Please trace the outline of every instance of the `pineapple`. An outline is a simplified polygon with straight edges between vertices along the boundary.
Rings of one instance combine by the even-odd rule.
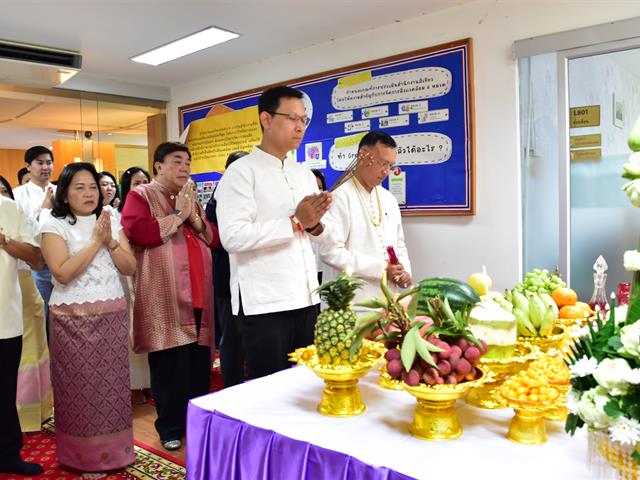
[[[357,318],[351,307],[351,303],[355,296],[355,291],[365,283],[359,278],[342,272],[335,280],[323,283],[317,291],[323,300],[328,304],[329,308],[320,313],[317,319],[314,336],[314,342],[320,364],[333,366],[351,364],[349,350],[352,344],[352,340],[347,338],[354,328]],[[356,361],[360,354],[361,348],[353,357]]]

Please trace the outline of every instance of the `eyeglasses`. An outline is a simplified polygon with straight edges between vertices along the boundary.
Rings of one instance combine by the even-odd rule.
[[[301,122],[304,127],[308,126],[311,120],[309,117],[305,116],[299,116],[296,114],[285,113],[275,112],[268,112],[272,115],[280,115],[285,117],[289,119],[290,121],[295,122]]]

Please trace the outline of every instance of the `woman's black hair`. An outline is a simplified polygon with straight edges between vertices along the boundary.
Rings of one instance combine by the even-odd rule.
[[[59,176],[51,214],[56,218],[61,218],[70,217],[69,223],[73,226],[76,222],[76,216],[71,210],[67,201],[68,191],[71,183],[74,176],[81,171],[88,171],[94,178],[99,195],[98,200],[98,204],[96,208],[92,213],[98,218],[102,211],[103,195],[99,185],[99,175],[92,163],[84,162],[66,164]]]
[[[114,175],[107,171],[103,171],[99,173],[99,179],[100,179],[104,176],[109,177],[113,182],[115,186],[115,190],[116,190],[113,198],[109,205],[113,207],[113,205],[116,199],[119,198],[118,189],[118,183]],[[100,187],[99,183],[98,184]]]
[[[142,168],[138,167],[131,167],[124,172],[121,177],[120,182],[120,196],[121,200],[118,209],[121,213],[122,211],[128,194],[131,189],[131,184],[132,178],[136,173],[140,173],[144,174],[149,182],[151,181],[150,175],[147,171]]]
[[[311,169],[312,173],[314,174],[316,178],[320,180],[322,187],[321,191],[326,191],[327,189],[326,183],[324,175],[320,170],[316,169]]]
[[[15,200],[12,189],[9,182],[2,176],[0,174],[0,183],[2,183],[9,193],[11,199],[14,200]]]

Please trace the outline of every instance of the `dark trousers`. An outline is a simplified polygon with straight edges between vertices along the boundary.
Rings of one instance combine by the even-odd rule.
[[[158,417],[155,423],[156,429],[162,441],[181,439],[186,429],[186,419],[188,400],[200,396],[208,394],[210,389],[211,351],[209,347],[201,346],[196,343],[186,345],[149,353],[148,358],[150,370],[151,387]],[[201,310],[194,310],[196,314],[196,324],[199,332]]]
[[[221,368],[224,387],[229,387],[243,383],[245,378],[244,369],[244,359],[242,341],[238,326],[238,318],[232,315],[231,302],[230,298],[220,297],[215,297],[216,315],[216,319],[219,325],[221,333],[220,345],[219,347]]]
[[[22,348],[22,336],[6,339],[0,339],[0,463],[9,463],[20,459],[19,453],[22,446],[22,435],[16,405],[17,378]]]
[[[314,329],[320,306],[316,305],[294,310],[254,315],[244,315],[241,303],[238,318],[243,343],[249,378],[253,379],[265,376],[288,368],[292,365],[289,361],[288,354],[299,348],[313,343]]]

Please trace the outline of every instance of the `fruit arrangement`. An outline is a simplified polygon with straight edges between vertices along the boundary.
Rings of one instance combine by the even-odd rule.
[[[559,308],[559,318],[566,320],[579,319],[589,318],[595,314],[588,304],[583,302],[578,301],[576,292],[570,288],[560,287],[552,292],[551,296]]]
[[[487,350],[487,345],[476,338],[467,326],[468,309],[454,313],[446,298],[443,302],[439,297],[429,299],[427,308],[431,322],[414,321],[411,327],[404,337],[400,347],[390,348],[385,355],[387,362],[387,372],[392,378],[404,381],[408,386],[417,386],[422,383],[430,386],[442,384],[454,385],[466,381],[471,381],[483,375],[476,367],[481,357]]]
[[[570,381],[570,372],[564,360],[558,355],[545,355],[534,361],[528,368],[528,370],[533,376],[545,378],[549,383],[558,385],[563,384],[568,384]]]
[[[558,394],[549,384],[547,380],[536,372],[528,369],[508,378],[503,384],[500,389],[501,394],[508,400],[514,400],[518,402],[536,404],[547,404],[555,399]]]
[[[557,272],[550,274],[548,270],[544,269],[543,270],[535,268],[531,271],[526,273],[523,282],[516,284],[513,289],[521,293],[530,292],[537,292],[550,294],[559,287],[566,287],[566,283],[561,279]]]
[[[551,296],[545,292],[528,292],[522,293],[515,289],[506,292],[505,297],[513,306],[512,313],[516,316],[518,336],[533,337],[546,337],[553,334],[558,318],[559,309]]]
[[[351,304],[356,292],[364,283],[360,278],[342,273],[335,280],[324,283],[318,287],[317,291],[323,300],[328,304],[329,308],[320,313],[317,319],[314,335],[314,342],[320,364],[334,366],[349,365],[358,359],[362,350],[362,338],[356,342],[349,336],[355,326],[357,318]]]

